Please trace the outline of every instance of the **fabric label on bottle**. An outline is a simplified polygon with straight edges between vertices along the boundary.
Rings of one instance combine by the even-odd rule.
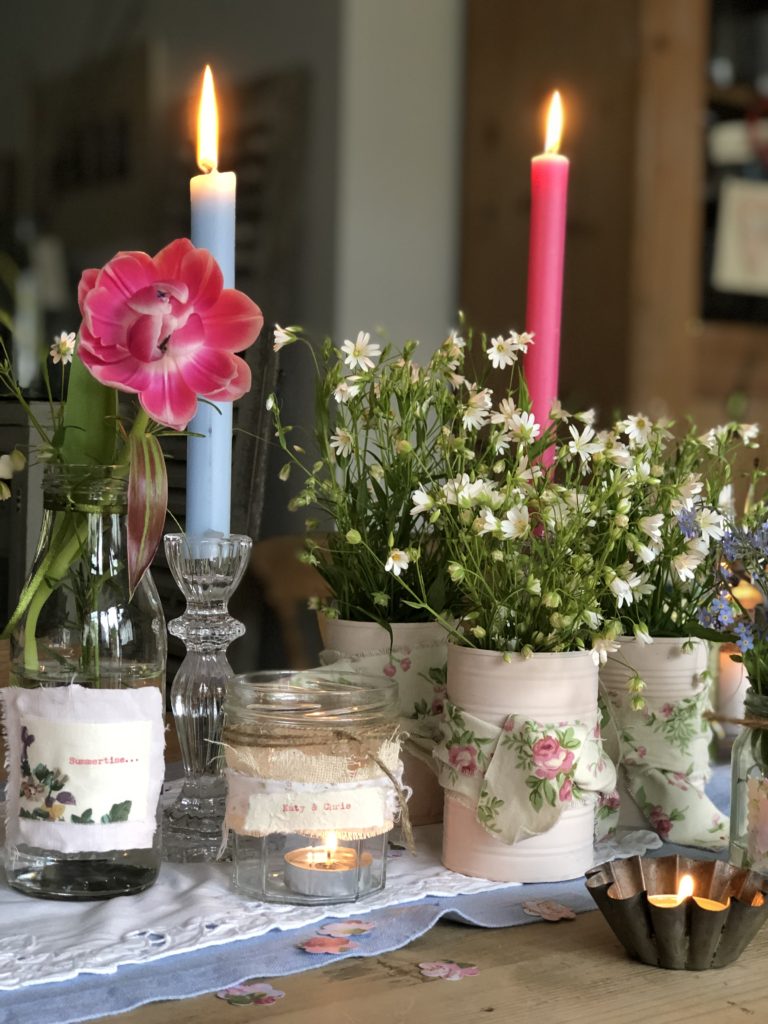
[[[747,782],[747,852],[750,868],[757,871],[766,871],[768,867],[768,783],[765,779],[749,778]]]
[[[29,689],[12,687],[1,690],[9,764],[6,835],[9,841],[66,853],[151,848],[156,827],[156,813],[164,771],[164,730],[162,696],[157,686],[132,689],[91,689],[75,685],[62,687]]]
[[[332,830],[342,839],[364,838],[382,834],[392,828],[397,804],[394,788],[387,778],[379,778],[358,783],[313,785],[249,777],[229,770],[227,774],[227,796],[226,825],[238,834],[263,836],[275,833],[321,836]]]

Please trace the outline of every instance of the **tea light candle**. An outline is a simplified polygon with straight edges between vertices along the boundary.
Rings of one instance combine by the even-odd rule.
[[[677,894],[648,895],[648,902],[653,906],[658,908],[667,909],[678,907],[682,902],[693,894],[694,883],[691,875],[685,874],[681,879],[679,885]]]
[[[335,833],[330,833],[324,846],[299,848],[284,855],[285,865],[284,878],[286,887],[297,894],[320,897],[330,901],[356,898],[360,891],[368,886],[372,862],[372,855],[364,851],[359,857],[354,849],[337,845]]]
[[[693,899],[695,904],[702,909],[714,912],[720,912],[729,908],[730,904],[730,898],[724,903],[714,900],[706,898],[693,896]]]

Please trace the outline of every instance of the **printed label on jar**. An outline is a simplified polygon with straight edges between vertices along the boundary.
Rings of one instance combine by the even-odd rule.
[[[162,697],[158,687],[95,690],[73,685],[65,687],[29,689],[11,687],[1,691],[9,760],[6,834],[9,841],[61,852],[98,852],[151,847],[156,826],[156,812],[164,771],[164,731]]]
[[[392,785],[387,779],[376,779],[356,784],[314,785],[255,779],[228,770],[226,825],[238,834],[263,836],[275,833],[318,835],[334,830],[342,839],[378,835],[392,828],[396,799]]]
[[[754,870],[761,871],[768,869],[768,780],[751,778],[747,782],[747,852],[750,867]]]

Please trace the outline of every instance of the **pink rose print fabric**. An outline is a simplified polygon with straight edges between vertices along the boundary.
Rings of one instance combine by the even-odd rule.
[[[727,817],[721,814],[705,793],[705,785],[710,773],[709,758],[710,727],[703,714],[710,706],[708,682],[703,679],[692,684],[693,694],[675,703],[645,693],[645,707],[639,711],[632,708],[627,688],[611,690],[604,686],[603,698],[610,719],[606,729],[606,748],[619,765],[619,774],[626,793],[623,812],[629,821],[636,820],[638,807],[650,828],[663,840],[705,849],[721,850],[727,848],[729,839],[729,823]],[[617,824],[622,825],[623,819],[620,811]]]
[[[330,936],[317,935],[312,937],[301,943],[297,944],[299,948],[310,954],[336,954],[348,952],[358,947],[356,943],[352,942],[346,937],[340,936],[336,937]]]
[[[475,717],[445,700],[440,738],[435,751],[441,785],[477,806],[477,821],[491,834],[510,844],[547,831],[555,825],[565,808],[575,801],[596,803],[597,794],[614,792],[616,783],[615,769],[603,752],[596,713],[592,720],[543,724],[510,714],[499,729]]]

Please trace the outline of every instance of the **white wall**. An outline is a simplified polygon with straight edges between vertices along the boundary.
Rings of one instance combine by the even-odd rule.
[[[340,97],[335,300],[335,337],[340,340],[354,336],[358,330],[382,327],[396,343],[417,336],[426,350],[437,346],[456,319],[458,286],[458,243],[460,224],[460,155],[462,138],[464,5],[462,0],[343,0]]]

